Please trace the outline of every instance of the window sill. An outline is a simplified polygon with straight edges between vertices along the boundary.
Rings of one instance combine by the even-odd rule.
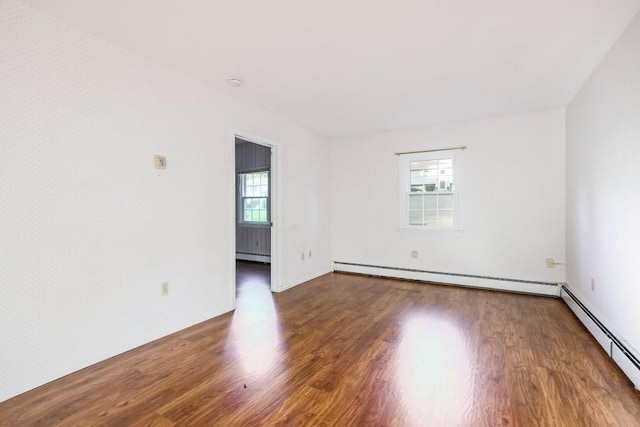
[[[456,226],[450,227],[442,227],[418,226],[402,225],[397,228],[402,232],[413,232],[417,231],[418,232],[460,232],[465,231],[461,228]]]
[[[242,222],[238,222],[237,225],[240,228],[269,228],[271,227],[271,223],[258,223]]]

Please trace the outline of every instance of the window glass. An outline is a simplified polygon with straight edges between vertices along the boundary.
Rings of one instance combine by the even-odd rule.
[[[241,207],[241,222],[265,223],[269,221],[269,205],[268,201],[269,195],[269,171],[262,171],[256,172],[240,174],[241,198],[242,196]]]
[[[443,152],[431,153],[427,152],[400,156],[401,190],[401,226],[408,227],[454,228],[456,219],[457,199],[455,184],[455,152]]]

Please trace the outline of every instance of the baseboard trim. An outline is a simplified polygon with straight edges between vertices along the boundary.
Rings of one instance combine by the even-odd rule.
[[[562,284],[560,296],[576,316],[583,324],[596,340],[630,380],[636,389],[640,391],[640,358],[623,339],[619,337],[606,326],[604,322],[597,317],[576,295],[566,284]]]
[[[242,253],[237,252],[236,255],[236,260],[252,261],[259,262],[270,263],[270,256],[268,255],[258,255],[254,254]]]
[[[454,285],[504,291],[558,297],[560,287],[558,283],[524,280],[465,274],[461,274],[382,266],[334,261],[333,266],[334,271],[361,274],[375,276],[396,278]]]

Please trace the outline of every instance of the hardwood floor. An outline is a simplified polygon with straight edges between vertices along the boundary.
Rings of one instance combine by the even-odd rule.
[[[266,264],[261,262],[251,262],[238,260],[236,263],[236,297],[242,297],[242,291],[246,289],[250,290],[256,287],[262,287],[270,291],[271,270],[270,264]]]
[[[340,274],[330,274],[279,294],[271,294],[266,286],[242,286],[239,291],[236,310],[73,374],[0,404],[0,426],[64,425],[161,426],[309,425],[486,426],[520,425],[525,426],[640,426],[640,396],[560,300],[556,299]]]

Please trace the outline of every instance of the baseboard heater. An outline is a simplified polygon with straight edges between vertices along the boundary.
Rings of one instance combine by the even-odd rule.
[[[251,253],[236,252],[236,260],[252,261],[259,262],[270,263],[270,255],[250,254]]]
[[[620,368],[631,381],[636,389],[640,391],[640,359],[625,341],[619,338],[581,302],[571,290],[566,285],[562,285],[560,296],[610,357]]]
[[[381,266],[333,261],[333,271],[368,275],[431,282],[488,289],[558,297],[560,288],[558,283],[523,280],[487,276],[430,271],[415,269]]]

